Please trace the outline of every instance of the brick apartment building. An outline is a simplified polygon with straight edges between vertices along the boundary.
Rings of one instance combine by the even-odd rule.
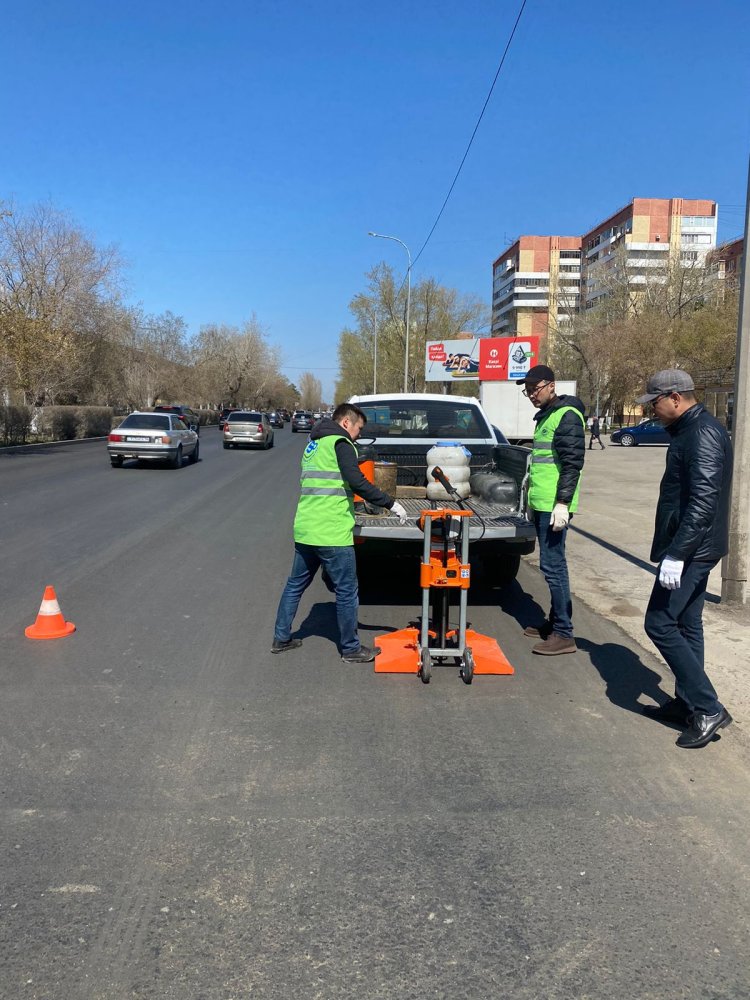
[[[678,261],[687,266],[705,262],[706,257],[716,246],[718,208],[715,201],[706,200],[637,198],[581,236],[522,236],[493,263],[492,335],[500,336],[537,334],[551,338],[578,310],[593,308],[607,296],[606,272],[618,253],[624,250],[629,284],[637,286],[659,279],[668,264]]]
[[[581,237],[561,236],[522,236],[493,263],[493,277],[492,335],[515,336],[547,335],[559,325],[569,321],[569,316],[580,308],[581,274]]]

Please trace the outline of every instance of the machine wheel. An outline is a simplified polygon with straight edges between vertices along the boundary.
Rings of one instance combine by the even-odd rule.
[[[471,684],[474,676],[474,663],[472,651],[467,646],[464,651],[463,662],[460,672],[460,676],[465,684]]]
[[[182,466],[183,451],[181,445],[179,445],[176,452],[171,464],[172,469],[180,469]]]
[[[196,464],[199,460],[199,442],[196,442],[194,450],[190,456],[189,461],[192,464]]]
[[[122,468],[124,460],[122,456],[111,456],[110,460],[113,468]]]
[[[637,444],[635,437],[632,434],[626,433],[621,435],[620,440],[621,446],[625,447],[629,447],[633,446]]]
[[[230,446],[230,445],[227,441],[223,442],[223,446],[224,450],[229,450]]]
[[[420,663],[419,676],[424,684],[428,684],[431,679],[431,659],[429,649],[423,647],[420,651]]]

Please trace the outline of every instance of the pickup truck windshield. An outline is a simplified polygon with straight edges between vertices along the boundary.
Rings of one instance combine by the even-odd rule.
[[[457,401],[451,402],[449,396],[444,402],[432,400],[392,401],[387,400],[360,404],[367,417],[367,424],[363,432],[364,437],[447,439],[494,439],[494,435],[475,406]]]

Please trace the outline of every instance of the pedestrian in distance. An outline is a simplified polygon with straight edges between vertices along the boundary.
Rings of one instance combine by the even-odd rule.
[[[294,522],[294,558],[291,572],[280,599],[275,625],[272,652],[279,653],[300,647],[303,640],[291,637],[291,628],[302,596],[322,565],[327,585],[334,589],[342,661],[350,663],[372,662],[378,649],[361,645],[358,633],[358,585],[353,540],[354,516],[353,493],[371,503],[387,508],[405,525],[408,516],[404,507],[365,478],[359,467],[356,441],[368,418],[359,407],[344,402],[335,409],[331,418],[323,418],[313,428],[301,462],[301,493]]]
[[[671,438],[657,504],[651,560],[659,563],[657,579],[654,584],[645,617],[645,630],[676,677],[675,696],[662,706],[644,706],[643,713],[659,721],[676,724],[685,729],[675,743],[682,748],[702,748],[712,741],[733,719],[720,701],[704,669],[704,639],[702,618],[707,580],[712,569],[728,551],[729,519],[732,467],[732,449],[728,432],[696,399],[693,380],[684,370],[672,369],[658,372],[648,381],[646,393],[637,399],[638,404],[650,404],[655,417],[664,425]]]
[[[528,371],[522,383],[524,393],[537,409],[529,477],[528,505],[535,527],[539,545],[540,567],[550,590],[551,604],[548,618],[537,626],[527,626],[523,635],[541,640],[531,651],[541,655],[557,655],[576,652],[572,619],[572,604],[565,550],[566,537],[571,516],[577,509],[581,476],[585,455],[585,431],[584,406],[576,396],[556,395],[554,371],[545,365],[536,365]]]
[[[591,433],[588,450],[592,450],[594,440],[597,440],[602,450],[604,450],[605,446],[601,440],[601,436],[600,422],[598,416],[595,416],[592,421],[591,426]]]

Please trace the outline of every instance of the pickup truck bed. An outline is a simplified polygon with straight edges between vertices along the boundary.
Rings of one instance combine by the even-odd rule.
[[[364,409],[368,422],[362,434],[363,439],[372,434],[372,447],[379,460],[397,464],[397,486],[425,487],[427,482],[427,452],[438,441],[455,440],[465,444],[471,454],[471,472],[492,471],[515,483],[515,503],[489,502],[470,495],[465,502],[480,516],[470,518],[470,558],[474,572],[484,577],[486,582],[499,585],[508,584],[516,577],[521,555],[534,551],[535,529],[525,516],[525,484],[530,458],[529,449],[509,445],[494,430],[476,398],[428,394],[395,394],[354,397],[350,401]],[[390,559],[422,557],[423,534],[418,525],[420,511],[431,508],[456,508],[460,505],[450,500],[431,501],[426,498],[396,496],[408,513],[408,523],[402,526],[390,512],[372,513],[365,509],[355,509],[355,546],[359,563],[382,554]]]
[[[385,509],[381,514],[357,513],[354,535],[365,538],[379,538],[395,540],[422,539],[422,533],[418,526],[419,516],[424,509],[458,509],[459,505],[453,501],[431,501],[426,499],[398,498],[409,515],[409,523],[404,526],[399,525],[398,519]],[[516,505],[491,503],[470,496],[466,502],[480,516],[470,519],[470,539],[499,539],[516,538],[520,532],[526,538],[534,539],[534,528],[526,519],[518,515]]]

